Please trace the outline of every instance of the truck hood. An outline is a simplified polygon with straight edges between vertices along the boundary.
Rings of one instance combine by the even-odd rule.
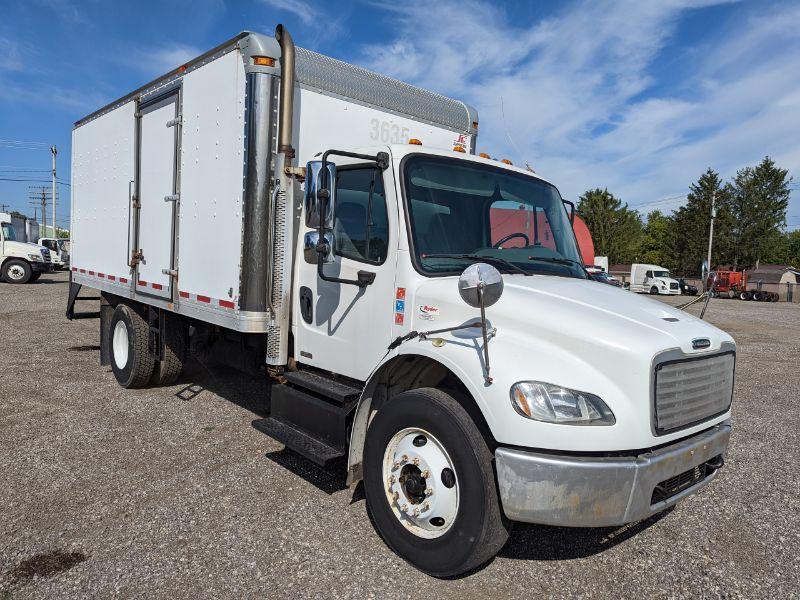
[[[7,241],[4,243],[6,255],[12,251],[23,254],[31,253],[29,254],[38,253],[41,257],[41,251],[45,249],[43,246],[33,243],[14,241]]]
[[[728,334],[686,312],[656,300],[611,286],[588,280],[550,276],[505,275],[504,292],[500,300],[487,310],[487,318],[498,331],[497,340],[500,344],[503,334],[512,330],[517,335],[529,335],[539,339],[550,338],[559,345],[572,344],[585,349],[589,344],[600,350],[606,348],[638,354],[647,353],[651,356],[665,349],[679,348],[686,353],[694,353],[691,340],[701,337],[709,338],[712,349],[718,349],[723,341],[733,341]],[[414,328],[419,330],[443,328],[479,317],[479,311],[466,305],[459,297],[456,278],[426,280],[418,289],[414,309]],[[432,314],[436,323],[430,322]]]

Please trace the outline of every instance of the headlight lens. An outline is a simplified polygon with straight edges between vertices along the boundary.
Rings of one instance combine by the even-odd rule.
[[[615,417],[606,404],[597,396],[547,383],[545,382],[517,382],[510,391],[512,405],[520,415],[535,420],[550,423],[578,425],[597,425],[606,426],[615,424]]]
[[[40,255],[36,254],[28,254],[29,258],[34,261],[42,261],[42,257]]]

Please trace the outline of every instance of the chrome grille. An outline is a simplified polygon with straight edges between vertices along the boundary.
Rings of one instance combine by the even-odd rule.
[[[679,288],[679,284],[677,282],[674,282],[670,283],[670,289],[675,290],[676,290]]]
[[[657,434],[662,434],[693,425],[724,412],[730,407],[732,396],[735,355],[731,352],[707,357],[686,359],[666,362],[656,366],[655,375],[655,426]]]

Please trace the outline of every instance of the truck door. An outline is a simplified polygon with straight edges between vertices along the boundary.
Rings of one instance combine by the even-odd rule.
[[[394,314],[396,255],[398,235],[396,200],[391,169],[383,171],[372,165],[356,165],[338,166],[332,232],[334,244],[333,262],[324,265],[325,275],[347,279],[357,279],[360,270],[376,274],[373,283],[365,287],[322,280],[318,277],[316,261],[310,262],[304,258],[301,247],[298,259],[298,284],[295,288],[294,302],[296,319],[295,357],[300,362],[360,380],[366,380],[373,369],[386,353],[391,337]],[[313,230],[305,227],[302,233]]]
[[[179,93],[175,92],[142,104],[139,113],[139,138],[137,176],[138,217],[136,221],[138,248],[140,255],[137,267],[136,292],[172,298],[172,272],[174,261],[174,228],[177,199],[177,184],[178,128],[177,123]]]

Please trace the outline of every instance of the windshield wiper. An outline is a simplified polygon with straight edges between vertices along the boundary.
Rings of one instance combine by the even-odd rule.
[[[482,256],[475,254],[423,254],[420,258],[441,258],[462,259],[474,262],[484,262],[505,267],[515,273],[522,274],[526,276],[531,276],[530,272],[502,258],[496,257]]]

